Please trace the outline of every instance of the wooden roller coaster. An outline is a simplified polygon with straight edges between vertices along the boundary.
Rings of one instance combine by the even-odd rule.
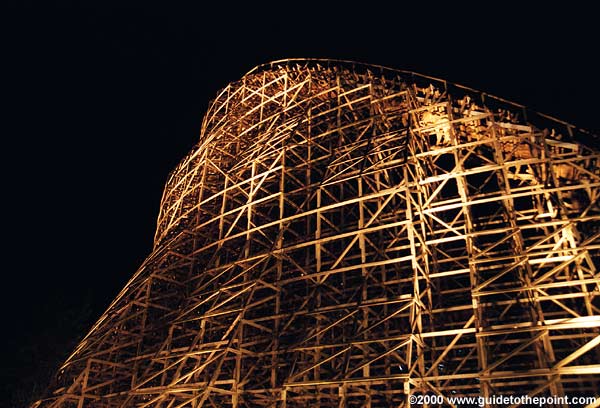
[[[163,407],[409,407],[409,396],[416,393],[448,396],[489,396],[493,394],[600,396],[600,279],[598,259],[600,247],[600,155],[593,135],[500,98],[415,73],[342,61],[286,60],[259,66],[220,92],[205,115],[199,143],[170,175],[163,195],[153,251],[59,371],[46,396],[34,407]]]

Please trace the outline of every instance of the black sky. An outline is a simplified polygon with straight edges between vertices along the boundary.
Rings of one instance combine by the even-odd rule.
[[[150,251],[160,197],[168,173],[197,141],[203,114],[217,91],[258,64],[288,57],[312,57],[350,59],[420,72],[495,94],[592,130],[599,131],[596,99],[600,89],[597,76],[598,33],[593,11],[575,7],[527,10],[503,2],[480,4],[476,17],[463,16],[474,8],[434,10],[432,4],[418,11],[404,7],[390,8],[369,3],[360,7],[295,5],[291,11],[252,4],[250,9],[234,13],[233,5],[227,4],[219,12],[197,11],[174,13],[163,10],[78,10],[70,9],[9,11],[2,16],[2,169],[3,232],[8,244],[2,252],[3,297],[3,384],[17,383],[17,376],[37,369],[36,362],[13,350],[40,343],[55,345],[59,350],[77,329],[70,326],[69,316],[89,304],[91,322],[97,318]]]

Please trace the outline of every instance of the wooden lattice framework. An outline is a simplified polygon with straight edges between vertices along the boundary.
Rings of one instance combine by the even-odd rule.
[[[378,407],[407,406],[410,393],[450,395],[600,395],[600,317],[598,257],[600,245],[600,153],[591,148],[593,137],[563,122],[528,111],[524,107],[447,82],[408,72],[346,62],[287,60],[258,67],[219,93],[203,121],[200,142],[170,175],[162,199],[154,250],[62,367],[40,407]]]

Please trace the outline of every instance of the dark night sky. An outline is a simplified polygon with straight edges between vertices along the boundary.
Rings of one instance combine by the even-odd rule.
[[[88,303],[92,322],[98,317],[150,251],[162,186],[169,172],[196,142],[205,109],[218,90],[260,63],[288,57],[312,57],[350,59],[420,72],[476,88],[526,105],[588,129],[599,131],[596,99],[600,89],[597,76],[598,31],[591,9],[524,10],[494,1],[477,17],[459,17],[447,10],[390,9],[365,3],[364,8],[327,9],[320,7],[300,12],[262,12],[255,3],[253,13],[242,11],[168,13],[163,10],[68,10],[7,12],[2,18],[2,168],[3,230],[8,246],[3,248],[3,321],[1,382],[14,385],[18,376],[38,370],[37,364],[14,350],[44,343],[65,354],[66,337],[81,335],[68,319]]]

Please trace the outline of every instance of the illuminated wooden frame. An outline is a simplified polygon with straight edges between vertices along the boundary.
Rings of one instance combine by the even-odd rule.
[[[40,407],[373,407],[408,406],[408,394],[428,392],[445,396],[506,394],[521,395],[600,395],[600,327],[598,255],[600,246],[600,153],[584,145],[593,136],[557,120],[528,111],[524,107],[463,87],[414,73],[342,61],[285,60],[258,67],[219,92],[204,119],[199,143],[170,175],[162,198],[154,250],[62,367]]]

